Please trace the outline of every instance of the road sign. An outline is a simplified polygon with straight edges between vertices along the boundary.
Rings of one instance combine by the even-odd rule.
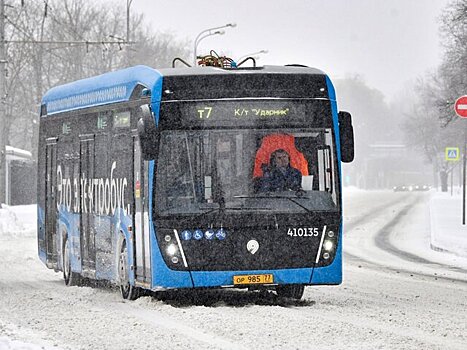
[[[445,160],[448,161],[458,161],[459,159],[459,153],[460,155],[459,148],[457,147],[446,147],[445,150]]]
[[[467,95],[466,95],[458,98],[455,103],[455,110],[457,115],[462,118],[467,118]]]

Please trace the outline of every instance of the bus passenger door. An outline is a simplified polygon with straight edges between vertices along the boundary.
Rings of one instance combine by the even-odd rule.
[[[57,138],[51,138],[46,140],[46,170],[45,174],[46,178],[45,185],[46,183],[45,210],[45,237],[46,263],[49,268],[57,267],[57,248],[56,246],[57,242],[56,238],[57,224],[57,200],[56,196],[57,192],[57,142]]]
[[[93,183],[94,173],[94,135],[80,135],[80,175],[81,195],[80,218],[80,235],[82,263],[82,270],[85,277],[95,278],[96,256],[94,220],[94,215],[97,203],[95,203],[95,196]]]
[[[141,158],[140,142],[135,136],[133,139],[133,186],[134,214],[133,219],[134,225],[135,245],[136,267],[136,277],[138,282],[149,283],[150,279],[149,229],[147,205],[146,203],[147,191],[147,187],[145,173],[146,173],[144,163]]]

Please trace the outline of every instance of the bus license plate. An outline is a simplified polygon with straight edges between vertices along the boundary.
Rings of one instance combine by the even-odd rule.
[[[261,274],[257,275],[235,275],[233,278],[233,284],[236,285],[260,284],[267,284],[274,283],[274,279],[272,274]]]

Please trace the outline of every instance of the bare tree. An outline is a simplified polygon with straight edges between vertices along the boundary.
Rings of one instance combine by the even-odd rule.
[[[449,4],[445,10],[441,19],[441,32],[443,36],[443,44],[446,50],[442,65],[439,70],[439,80],[441,83],[438,90],[439,96],[436,102],[436,106],[440,112],[440,117],[446,125],[456,120],[452,107],[457,97],[464,95],[467,90],[467,75],[464,68],[467,67],[467,0],[456,0]]]
[[[436,72],[420,79],[416,86],[417,98],[404,124],[405,136],[406,141],[421,150],[437,170],[445,167],[443,154],[445,147],[463,144],[463,121],[456,117],[454,110],[454,103],[456,99],[467,91],[467,75],[464,70],[467,65],[467,0],[455,0],[446,7],[441,18],[440,26],[445,53],[442,64],[438,68]]]
[[[143,14],[132,14],[131,21],[132,35],[131,40],[134,44],[127,46],[122,40],[126,35],[126,13],[123,3],[116,6],[114,2],[98,3],[82,0],[49,0],[36,2],[32,1],[7,9],[7,28],[6,39],[8,43],[7,51],[8,55],[7,104],[9,143],[24,149],[34,150],[37,144],[39,107],[42,96],[51,87],[72,81],[137,64],[144,64],[156,67],[169,67],[174,55],[188,56],[188,43],[179,41],[169,33],[155,33],[145,23]]]

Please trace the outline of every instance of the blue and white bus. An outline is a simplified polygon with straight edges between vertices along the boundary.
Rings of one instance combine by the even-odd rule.
[[[301,299],[306,285],[334,285],[342,282],[342,220],[341,161],[350,162],[354,156],[352,123],[349,112],[338,112],[334,88],[328,76],[319,70],[302,66],[270,66],[247,68],[194,67],[188,68],[154,69],[144,66],[137,66],[51,88],[42,98],[38,158],[38,249],[40,258],[48,268],[62,272],[67,285],[78,285],[87,280],[108,280],[120,286],[123,298],[134,299],[144,290],[228,287],[275,290],[279,296]],[[271,154],[280,149],[288,153],[290,165],[301,172],[301,189],[266,191],[257,190],[271,160]]]

